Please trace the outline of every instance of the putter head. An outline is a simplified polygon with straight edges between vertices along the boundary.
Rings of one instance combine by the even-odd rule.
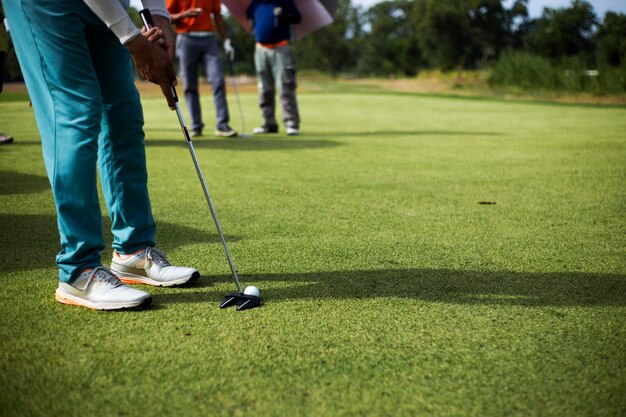
[[[233,305],[237,305],[237,311],[240,311],[253,308],[260,306],[261,301],[260,297],[249,295],[242,293],[237,292],[233,293],[230,293],[225,296],[220,305],[220,308],[226,308]]]

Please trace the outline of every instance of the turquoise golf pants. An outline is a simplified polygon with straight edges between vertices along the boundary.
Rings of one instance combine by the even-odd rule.
[[[99,171],[104,199],[112,222],[113,249],[121,253],[132,253],[147,246],[154,246],[155,226],[148,197],[142,108],[134,82],[129,53],[119,40],[81,0],[11,0],[3,2],[15,47],[32,103],[41,138],[45,165],[55,200],[61,249],[56,258],[62,282],[71,282],[82,270],[100,265],[101,252],[104,248],[101,213],[97,188],[97,171]]]

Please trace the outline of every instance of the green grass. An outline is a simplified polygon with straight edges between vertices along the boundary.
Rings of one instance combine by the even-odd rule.
[[[218,309],[219,301],[234,285],[175,116],[158,97],[144,100],[151,198],[159,227],[158,242],[173,262],[197,267],[204,273],[198,285],[173,289],[151,289],[154,307],[142,312],[103,313],[56,304],[52,296],[57,285],[54,257],[58,249],[55,216],[31,108],[23,101],[0,102],[0,127],[17,138],[14,145],[0,147],[0,415],[6,416],[431,416],[624,416],[626,402],[626,108],[601,108],[344,91],[324,94],[300,94],[303,136],[291,139],[283,135],[245,140],[198,139],[195,146],[242,280],[260,287],[265,305],[245,313]],[[259,121],[255,94],[244,94],[242,98],[249,129]],[[208,122],[213,118],[211,98],[202,98]],[[237,106],[230,95],[233,124],[239,128]]]

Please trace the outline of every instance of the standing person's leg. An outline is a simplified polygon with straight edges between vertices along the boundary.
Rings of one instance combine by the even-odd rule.
[[[69,11],[63,2],[38,0],[16,0],[4,3],[7,15],[14,28],[21,28],[12,32],[14,43],[33,106],[41,137],[45,164],[55,200],[62,248],[56,258],[62,282],[72,282],[85,268],[93,268],[100,265],[100,252],[104,246],[102,235],[102,222],[96,184],[96,166],[102,109],[99,88],[84,35],[85,24],[80,13],[91,13],[82,2],[73,5],[77,10]]]
[[[221,132],[231,132],[232,130],[229,125],[229,111],[226,99],[226,88],[220,54],[220,51],[214,36],[210,36],[201,38],[204,45],[202,58],[208,81],[212,86],[214,105],[216,117],[216,133]]]
[[[273,51],[256,44],[255,51],[255,67],[258,79],[257,81],[259,93],[259,104],[264,122],[263,126],[254,130],[255,133],[274,133],[278,131],[278,125],[275,116],[275,79],[272,70],[271,62]]]
[[[104,111],[99,139],[98,163],[104,196],[112,223],[112,231],[114,236],[113,249],[120,254],[130,254],[147,247],[155,245],[154,236],[156,228],[152,215],[147,185],[147,173],[144,143],[143,120],[143,113],[138,92],[135,86],[129,52],[111,31],[103,27],[86,29],[86,36],[101,91]]]
[[[191,36],[183,34],[179,34],[176,41],[176,52],[179,59],[180,72],[183,79],[185,100],[191,116],[191,125],[192,135],[200,135],[204,126],[202,119],[201,107],[199,98],[198,83],[198,67],[201,61],[201,50],[196,39]]]
[[[279,90],[283,111],[283,120],[288,130],[287,134],[298,134],[300,119],[296,95],[296,90],[297,86],[295,60],[291,45],[276,48],[275,72],[274,73],[279,85]]]

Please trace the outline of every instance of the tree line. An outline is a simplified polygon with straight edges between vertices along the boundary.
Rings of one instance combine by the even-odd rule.
[[[521,51],[557,62],[572,57],[583,60],[589,69],[602,65],[621,66],[626,62],[626,15],[609,12],[600,20],[589,1],[575,0],[566,8],[545,8],[540,17],[532,18],[528,15],[527,0],[508,2],[497,0],[390,0],[381,2],[366,10],[354,6],[350,0],[339,0],[339,7],[335,23],[296,43],[300,67],[336,74],[349,73],[365,76],[414,76],[422,69],[439,69],[445,71],[460,69],[477,69],[493,64],[506,51]]]
[[[589,75],[600,74],[600,78],[592,81],[611,84],[605,90],[626,92],[626,15],[612,12],[599,17],[590,3],[583,0],[574,0],[565,8],[545,8],[539,17],[531,18],[528,13],[528,0],[503,1],[499,0],[386,0],[367,8],[354,5],[351,0],[338,0],[338,10],[334,23],[294,43],[299,70],[323,72],[332,76],[345,75],[364,77],[414,77],[421,71],[434,69],[443,71],[460,70],[489,69],[492,74],[490,79],[493,83],[543,85],[547,88],[559,88],[568,83],[577,85],[573,89],[585,90]],[[253,53],[255,40],[230,15],[226,15],[230,35],[237,52],[235,68],[238,73],[254,74]],[[562,74],[578,74],[573,84]],[[8,75],[16,75],[15,69],[9,68]]]
[[[533,18],[528,15],[528,0],[503,1],[499,0],[389,0],[380,2],[367,9],[354,5],[351,0],[340,0],[334,23],[294,43],[299,70],[316,71],[334,76],[343,75],[362,77],[413,77],[423,70],[440,70],[444,71],[488,69],[490,83],[525,87],[603,93],[626,93],[626,14],[610,12],[599,18],[590,2],[574,0],[565,8],[545,8],[540,16]],[[254,74],[253,59],[254,40],[230,17],[226,17],[238,52],[236,68],[240,73]]]
[[[295,46],[300,68],[319,71],[333,75],[346,74],[364,77],[412,77],[425,70],[440,70],[445,71],[487,69],[489,82],[495,85],[515,85],[525,87],[601,93],[626,93],[626,14],[608,12],[600,19],[590,2],[575,0],[564,8],[545,8],[540,16],[533,18],[528,15],[528,0],[503,1],[497,0],[390,0],[381,2],[366,10],[354,6],[350,0],[339,0],[339,7],[335,23],[297,42]]]

